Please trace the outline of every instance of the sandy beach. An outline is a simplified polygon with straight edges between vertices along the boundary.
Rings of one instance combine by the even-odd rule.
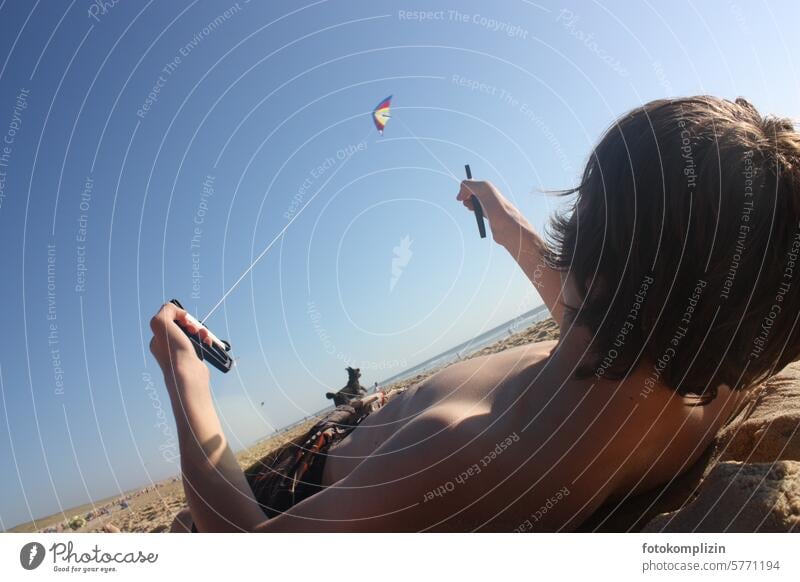
[[[124,532],[167,532],[174,517],[186,504],[181,479],[175,477],[118,496],[68,509],[63,512],[22,524],[8,530],[14,532],[102,532],[109,524]],[[500,352],[521,345],[554,339],[558,338],[559,329],[555,322],[549,318],[532,325],[523,331],[509,336],[479,350],[464,359]],[[251,447],[238,453],[236,457],[244,470],[286,442],[304,433],[314,422],[313,418],[256,443]],[[382,388],[388,389],[406,387],[420,382],[439,370],[435,368]]]

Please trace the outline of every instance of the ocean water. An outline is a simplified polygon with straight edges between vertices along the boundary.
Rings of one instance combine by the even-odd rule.
[[[395,382],[401,381],[426,371],[442,367],[465,358],[479,350],[493,343],[523,330],[532,325],[549,317],[550,313],[544,304],[520,315],[469,340],[384,380],[378,383],[379,387],[383,387]],[[277,430],[272,434],[264,436],[266,438],[288,430],[310,418],[321,416],[334,408],[330,405],[314,414],[307,416]],[[368,392],[372,392],[371,387],[367,387]]]
[[[546,306],[542,305],[520,315],[467,341],[397,374],[379,382],[379,386],[383,386],[406,379],[429,370],[445,366],[465,358],[485,347],[521,331],[538,322],[548,318],[550,314]]]

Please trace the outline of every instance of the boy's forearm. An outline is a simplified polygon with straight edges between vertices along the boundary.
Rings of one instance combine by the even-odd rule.
[[[517,262],[539,293],[555,321],[561,326],[563,317],[562,290],[562,284],[561,273],[550,267],[545,259],[545,243],[528,222],[519,225],[518,235],[511,240],[503,242],[503,246]]]
[[[199,531],[250,531],[266,518],[254,499],[252,492],[236,459],[229,447],[215,409],[209,388],[193,386],[190,392],[173,383],[169,388],[177,427],[185,491],[194,521]]]

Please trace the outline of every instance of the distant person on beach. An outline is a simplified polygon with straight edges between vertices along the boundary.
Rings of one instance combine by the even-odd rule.
[[[457,199],[470,209],[473,194],[482,205],[496,243],[507,250],[538,291],[561,330],[560,340],[527,345],[455,363],[358,419],[358,429],[336,432],[348,422],[331,421],[301,442],[319,446],[303,457],[304,481],[293,480],[290,489],[256,486],[266,473],[245,477],[228,445],[213,404],[207,370],[174,320],[184,321],[185,312],[168,303],[152,320],[151,350],[162,367],[177,422],[185,490],[196,531],[564,531],[577,529],[600,506],[664,485],[693,464],[719,430],[748,400],[750,389],[800,356],[800,137],[789,120],[762,116],[746,101],[703,96],[654,101],[631,111],[610,127],[591,154],[567,211],[553,218],[546,241],[508,200],[488,181],[463,181]],[[284,454],[280,471],[300,471]],[[295,486],[311,488],[298,497]],[[339,418],[353,419],[338,407]]]

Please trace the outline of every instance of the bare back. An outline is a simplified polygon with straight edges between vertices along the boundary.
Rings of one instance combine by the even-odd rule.
[[[412,388],[371,416],[329,454],[323,483],[335,487],[355,471],[368,464],[376,475],[398,474],[389,468],[399,462],[404,467],[398,478],[368,484],[376,494],[400,482],[404,488],[419,488],[413,497],[434,516],[430,529],[463,529],[514,530],[527,521],[534,530],[573,529],[605,501],[658,486],[686,469],[701,454],[738,400],[725,389],[714,403],[702,408],[686,406],[682,399],[663,387],[642,396],[643,372],[636,372],[624,382],[574,380],[574,353],[556,342],[542,342],[454,364]]]

